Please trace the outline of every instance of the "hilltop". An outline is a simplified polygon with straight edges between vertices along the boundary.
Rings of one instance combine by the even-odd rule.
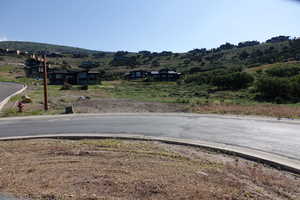
[[[58,45],[42,43],[33,42],[17,41],[4,41],[0,42],[0,48],[3,49],[8,49],[25,51],[33,53],[40,52],[59,52],[65,54],[81,53],[85,53],[90,54],[88,53],[93,53],[97,52],[97,51],[74,47]]]

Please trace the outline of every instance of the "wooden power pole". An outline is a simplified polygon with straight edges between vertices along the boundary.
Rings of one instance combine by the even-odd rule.
[[[47,64],[46,57],[47,56],[43,55],[43,77],[44,93],[44,110],[47,111],[48,111],[48,85],[47,81],[48,75]]]

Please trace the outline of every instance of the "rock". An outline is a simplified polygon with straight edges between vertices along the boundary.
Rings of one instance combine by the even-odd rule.
[[[200,171],[197,172],[197,173],[204,176],[208,176],[208,174],[204,172]]]
[[[65,108],[65,114],[71,114],[76,113],[74,111],[74,107],[73,106],[69,106]]]
[[[80,96],[78,99],[78,101],[86,100],[90,100],[91,98],[88,96]]]
[[[84,100],[87,98],[84,96],[80,96],[78,99],[79,101]]]
[[[32,100],[29,96],[25,95],[21,97],[22,101],[22,103],[32,103]]]

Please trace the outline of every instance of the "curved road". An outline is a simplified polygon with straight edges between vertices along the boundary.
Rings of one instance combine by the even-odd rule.
[[[149,136],[199,140],[245,147],[283,156],[298,160],[300,160],[300,121],[293,120],[279,121],[274,119],[262,118],[241,117],[209,115],[183,114],[138,114],[110,114],[88,115],[53,116],[5,119],[0,119],[0,137],[21,136],[31,136],[45,134],[80,133],[107,133],[118,134],[122,133]]]
[[[10,83],[0,82],[0,103],[4,100],[9,96],[17,92],[23,88],[24,86],[20,84],[12,83]]]

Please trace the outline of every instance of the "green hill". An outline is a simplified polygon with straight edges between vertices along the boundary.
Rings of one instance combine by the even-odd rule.
[[[228,98],[236,100],[244,99],[254,101],[267,101],[279,103],[295,103],[300,102],[300,39],[294,39],[284,36],[279,36],[262,43],[255,41],[250,41],[242,42],[236,45],[228,43],[212,49],[196,49],[183,53],[177,53],[168,51],[158,52],[143,51],[137,52],[128,52],[124,51],[112,52],[102,52],[70,47],[37,43],[21,42],[0,42],[0,61],[4,63],[18,63],[26,60],[28,56],[18,55],[1,50],[7,48],[16,50],[31,51],[35,52],[42,51],[48,51],[48,63],[54,68],[77,68],[85,62],[93,63],[93,66],[97,66],[96,70],[101,71],[101,80],[115,80],[124,78],[124,73],[135,70],[156,70],[165,69],[176,70],[184,74],[176,86],[174,91],[167,95],[171,97],[176,96],[182,98],[210,98],[223,100]],[[56,52],[61,52],[59,56],[50,55]],[[177,91],[177,87],[182,87],[182,91]],[[121,91],[129,92],[126,88]],[[136,92],[136,87],[131,89]],[[14,62],[13,59],[20,59]],[[142,88],[147,87],[143,84]]]
[[[67,46],[57,45],[42,43],[31,42],[15,41],[3,41],[1,42],[0,43],[0,48],[3,49],[8,49],[25,51],[32,52],[41,52],[45,51],[50,52],[59,52],[64,54],[83,53],[89,53],[87,54],[98,52],[96,51],[81,48],[71,47]]]
[[[50,60],[58,65],[65,63],[72,67],[78,67],[81,62],[89,60],[98,63],[99,69],[115,73],[122,73],[133,70],[158,70],[164,68],[173,69],[186,74],[192,74],[200,72],[237,67],[244,68],[250,68],[263,65],[291,61],[300,61],[300,39],[291,39],[286,36],[279,36],[262,43],[255,41],[251,41],[241,42],[236,45],[228,43],[222,45],[216,48],[210,49],[196,49],[183,53],[177,53],[168,51],[158,52],[143,51],[137,52],[128,52],[124,51],[112,52],[102,52],[79,48],[48,44],[29,42],[8,41],[4,42],[0,42],[0,49],[9,49],[33,52],[45,52],[54,53],[58,52],[63,54],[63,58],[54,58]]]

